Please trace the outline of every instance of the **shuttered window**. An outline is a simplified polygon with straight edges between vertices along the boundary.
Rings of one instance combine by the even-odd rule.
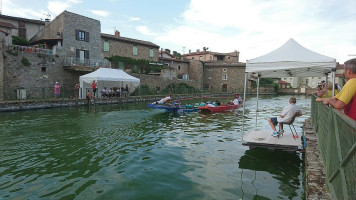
[[[150,55],[149,55],[152,59],[154,56],[154,50],[152,49],[150,49]]]
[[[109,51],[109,42],[105,41],[104,42],[104,51],[107,52]]]
[[[137,46],[133,46],[133,54],[135,57],[138,53],[137,50]]]
[[[89,32],[82,31],[80,30],[76,30],[76,40],[89,42]]]

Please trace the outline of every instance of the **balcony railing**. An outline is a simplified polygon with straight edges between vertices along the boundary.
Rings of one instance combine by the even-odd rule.
[[[63,60],[63,66],[70,67],[75,67],[79,66],[84,67],[90,67],[97,68],[102,67],[109,68],[111,67],[111,63],[107,60],[98,60],[82,59],[74,57],[64,57]]]
[[[26,46],[14,45],[8,45],[4,47],[9,50],[20,51],[30,53],[35,53],[47,55],[53,55],[53,51],[48,49],[38,48]]]

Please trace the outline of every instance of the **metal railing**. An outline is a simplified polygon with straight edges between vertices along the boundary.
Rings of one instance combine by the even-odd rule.
[[[7,45],[4,47],[8,50],[19,51],[30,53],[37,53],[47,55],[53,55],[53,51],[49,49],[38,48],[34,47],[25,46],[15,45]]]
[[[314,129],[318,139],[318,148],[323,160],[326,173],[326,182],[333,199],[356,199],[356,121],[346,116],[345,114],[338,110],[324,105],[315,101],[315,97],[313,96],[311,105],[312,113],[311,112]]]
[[[107,60],[98,60],[82,59],[74,57],[64,57],[63,60],[63,66],[77,66],[94,67],[105,67],[109,68],[111,67],[111,63]]]

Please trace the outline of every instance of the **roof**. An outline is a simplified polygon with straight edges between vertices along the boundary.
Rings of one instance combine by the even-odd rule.
[[[293,39],[289,39],[287,42],[277,49],[265,55],[247,61],[246,66],[246,72],[252,72],[257,73],[263,77],[301,77],[320,76],[331,71],[331,69],[336,67],[336,60],[333,58],[319,54],[304,47],[299,44]]]
[[[215,67],[213,66],[220,67],[246,67],[246,63],[238,62],[232,62],[216,61],[204,61],[204,65],[207,66],[211,66]]]
[[[285,85],[291,84],[291,83],[281,80],[280,79],[278,83],[281,84],[287,84]]]
[[[4,18],[18,21],[26,22],[36,24],[45,25],[45,22],[40,20],[31,19],[16,17],[4,15],[0,14],[0,18]]]
[[[117,37],[118,36],[102,33],[101,32],[101,37],[103,38],[115,40],[120,41],[127,42],[135,44],[140,44],[145,46],[156,47],[154,48],[159,48],[159,46],[151,42],[140,40],[130,38],[122,37],[121,36]]]
[[[175,58],[171,58],[159,57],[159,60],[169,61],[180,62],[189,63],[189,61],[185,60],[183,60]]]
[[[13,24],[5,22],[0,22],[0,26],[3,27],[9,28],[12,29],[17,29],[16,26],[13,25]]]
[[[344,69],[344,64],[338,64],[336,68],[337,69]]]

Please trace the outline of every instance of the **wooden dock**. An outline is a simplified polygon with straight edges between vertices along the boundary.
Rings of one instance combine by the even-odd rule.
[[[284,135],[279,137],[280,138],[271,136],[273,132],[274,131],[268,131],[263,130],[259,131],[251,131],[245,135],[244,134],[242,145],[251,147],[250,148],[250,149],[259,148],[266,148],[272,150],[278,149],[286,151],[300,151],[302,148],[301,136],[300,134],[298,138],[294,139],[291,132],[284,132]]]

